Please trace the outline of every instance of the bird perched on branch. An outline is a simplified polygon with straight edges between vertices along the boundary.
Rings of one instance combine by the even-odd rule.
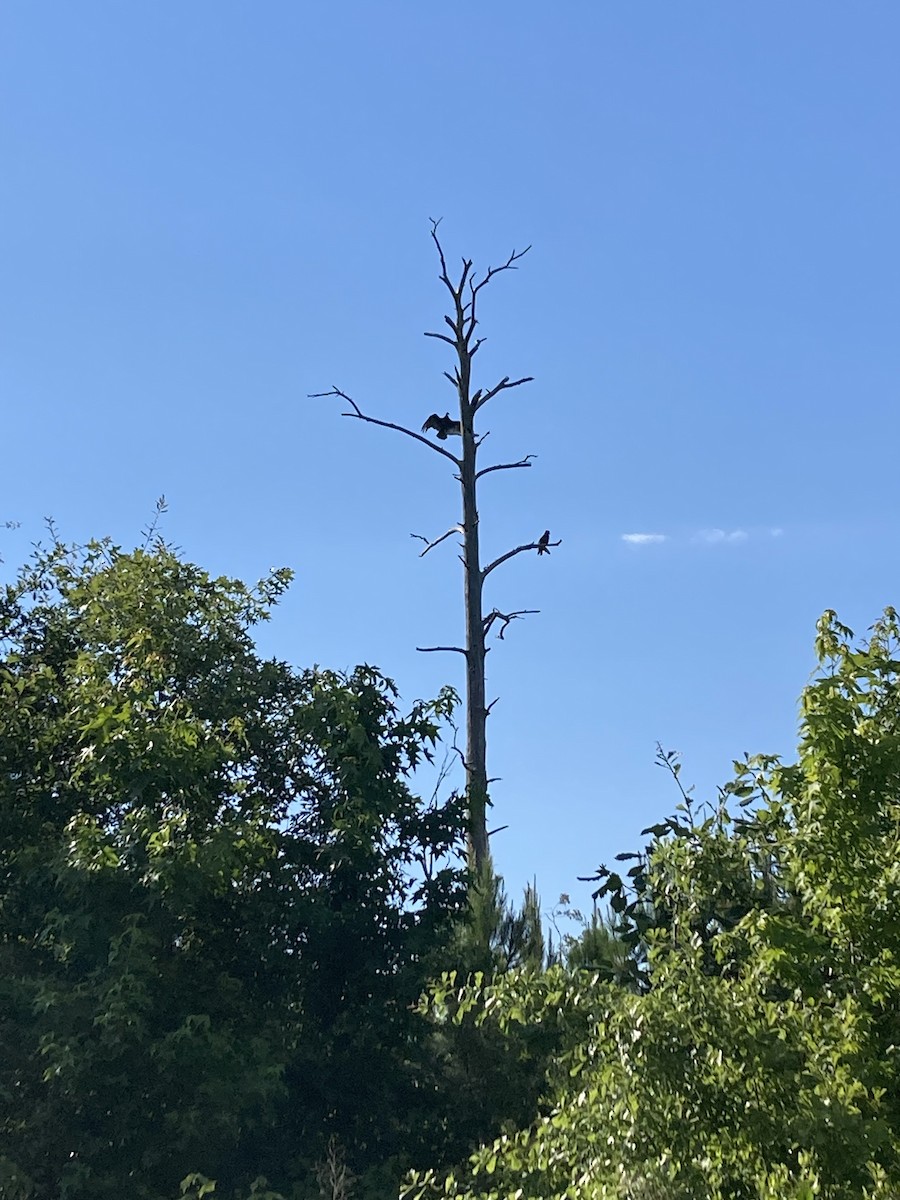
[[[538,541],[537,550],[538,555],[546,554],[550,553],[548,545],[550,538],[550,531],[546,530]]]
[[[450,434],[461,436],[461,422],[450,417],[449,411],[442,417],[433,412],[422,426],[422,433],[434,429],[438,440],[445,440]]]

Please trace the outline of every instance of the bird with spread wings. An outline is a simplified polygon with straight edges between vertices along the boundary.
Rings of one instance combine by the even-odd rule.
[[[442,417],[433,412],[428,418],[421,428],[423,433],[433,429],[439,440],[446,440],[449,434],[461,436],[462,432],[460,421],[450,417],[449,411]]]

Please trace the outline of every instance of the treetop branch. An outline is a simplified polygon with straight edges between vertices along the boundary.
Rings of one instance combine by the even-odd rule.
[[[465,335],[466,343],[471,337],[477,324],[476,313],[477,298],[479,293],[491,280],[494,276],[504,271],[517,269],[516,264],[532,247],[528,246],[525,250],[518,252],[513,250],[506,262],[498,267],[489,267],[483,279],[476,284],[474,276],[469,280],[470,297],[460,314],[468,325]]]
[[[454,285],[449,276],[444,251],[437,233],[440,220],[431,219],[431,236],[437,250],[441,267],[440,278],[453,297],[456,311],[456,321],[445,318],[469,350],[470,358],[482,341],[476,343],[474,349],[469,349],[468,345],[477,324],[475,311],[478,293],[497,275],[505,271],[517,269],[517,262],[532,249],[530,245],[520,252],[513,249],[506,262],[496,267],[489,267],[483,279],[476,283],[472,270],[473,263],[471,259],[462,258],[462,269],[458,284]],[[467,281],[469,288],[469,299],[463,304],[462,297]]]
[[[384,421],[364,414],[354,400],[349,395],[334,386],[329,392],[309,394],[308,398],[339,397],[351,405],[353,411],[344,413],[340,415],[354,418],[386,428],[400,432],[414,439],[450,460],[456,467],[461,469],[461,461],[447,450],[437,445],[421,434],[392,422]]]
[[[473,264],[471,260],[463,259],[463,266],[459,284],[455,287],[449,276],[444,252],[437,231],[440,221],[431,219],[431,236],[437,249],[441,266],[441,273],[439,277],[453,298],[457,314],[457,322],[455,326],[446,318],[453,328],[461,333],[462,319],[462,311],[461,296]]]
[[[531,244],[521,251],[512,251],[506,262],[497,267],[489,267],[483,279],[476,285],[472,279],[470,289],[473,302],[478,292],[488,284],[495,275],[508,270],[517,270],[516,263],[530,251]]]
[[[453,646],[435,646],[431,647],[416,647],[416,651],[425,653],[440,652],[456,652],[468,657],[468,651],[464,648]]]
[[[448,281],[447,268],[444,253],[439,239],[437,233],[438,227],[442,218],[435,219],[431,218],[431,236],[437,249],[442,270],[442,278],[446,282]]]

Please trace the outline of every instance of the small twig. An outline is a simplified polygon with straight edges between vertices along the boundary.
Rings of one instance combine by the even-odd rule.
[[[451,753],[452,747],[446,747],[443,758],[432,793],[429,804],[432,811],[437,807],[438,801],[438,794],[443,784],[450,774],[452,757]],[[456,727],[452,726],[456,735]]]
[[[657,741],[656,745],[657,753],[656,763],[666,769],[675,781],[685,803],[689,809],[694,802],[690,794],[690,790],[686,790],[680,780],[680,764],[674,752],[666,753],[663,749],[661,742]]]
[[[492,472],[501,470],[523,468],[531,466],[531,461],[538,456],[534,454],[528,454],[523,459],[516,462],[496,464],[482,469],[476,472],[475,477],[476,481],[485,475]]]
[[[145,531],[145,540],[142,547],[146,551],[149,547],[152,539],[156,536],[161,517],[168,511],[168,508],[164,493],[157,499],[154,512],[154,515]]]
[[[409,533],[410,538],[414,538],[418,541],[425,541],[425,550],[419,554],[419,558],[425,558],[426,554],[435,547],[440,545],[440,542],[452,537],[455,533],[462,533],[460,526],[454,526],[441,535],[433,541],[430,541],[419,533]]]
[[[538,543],[535,542],[519,546],[499,557],[485,567],[482,571],[482,578],[483,580],[496,568],[506,561],[519,554],[525,552],[538,549]],[[555,542],[548,542],[546,546],[556,547],[562,544],[561,539]]]
[[[497,833],[505,830],[509,828],[508,824],[496,828],[492,830],[488,831],[487,836],[490,837]]]
[[[434,646],[432,647],[416,647],[416,651],[425,653],[436,652],[457,652],[467,657],[468,651],[464,648],[453,646]]]
[[[447,450],[437,445],[421,434],[394,423],[381,420],[364,414],[352,398],[337,387],[333,387],[331,391],[327,392],[309,394],[309,398],[319,398],[335,396],[344,400],[352,406],[354,412],[343,412],[342,416],[353,417],[369,423],[401,432],[413,438],[434,451],[446,457],[460,469],[462,465],[460,460]]]
[[[485,716],[490,715],[491,711],[496,703],[497,703],[500,697],[497,697],[487,705],[485,711]]]
[[[517,610],[506,615],[495,608],[484,619],[484,636],[487,636],[495,621],[499,620],[503,622],[498,635],[500,640],[504,639],[505,630],[512,621],[526,615],[534,615],[538,614],[540,610]],[[490,712],[490,707],[485,711]]]
[[[533,377],[523,377],[514,381],[510,381],[509,377],[504,377],[495,387],[486,392],[477,402],[472,405],[474,412],[479,409],[490,400],[502,391],[511,389],[533,381]]]
[[[451,720],[447,721],[453,731],[453,740],[450,749],[456,752],[465,771],[468,772],[468,768],[464,754],[460,747],[458,746],[457,741],[459,734],[459,730],[457,725]]]

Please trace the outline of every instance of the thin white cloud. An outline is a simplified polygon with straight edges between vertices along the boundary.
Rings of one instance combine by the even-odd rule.
[[[745,530],[739,529],[728,531],[718,528],[699,530],[694,537],[695,541],[707,544],[733,544],[746,540],[748,536]]]
[[[658,533],[626,533],[621,535],[622,540],[630,544],[638,545],[655,544],[661,543],[667,540],[666,535]]]
[[[624,533],[620,535],[621,540],[629,544],[638,546],[658,544],[666,542],[682,543],[688,540],[694,543],[711,546],[718,545],[735,545],[743,543],[752,538],[768,537],[773,539],[782,537],[785,531],[781,527],[755,528],[751,530],[740,528],[729,530],[718,527],[710,527],[694,531],[692,534],[686,533],[673,536],[668,534],[652,532],[644,532]]]

